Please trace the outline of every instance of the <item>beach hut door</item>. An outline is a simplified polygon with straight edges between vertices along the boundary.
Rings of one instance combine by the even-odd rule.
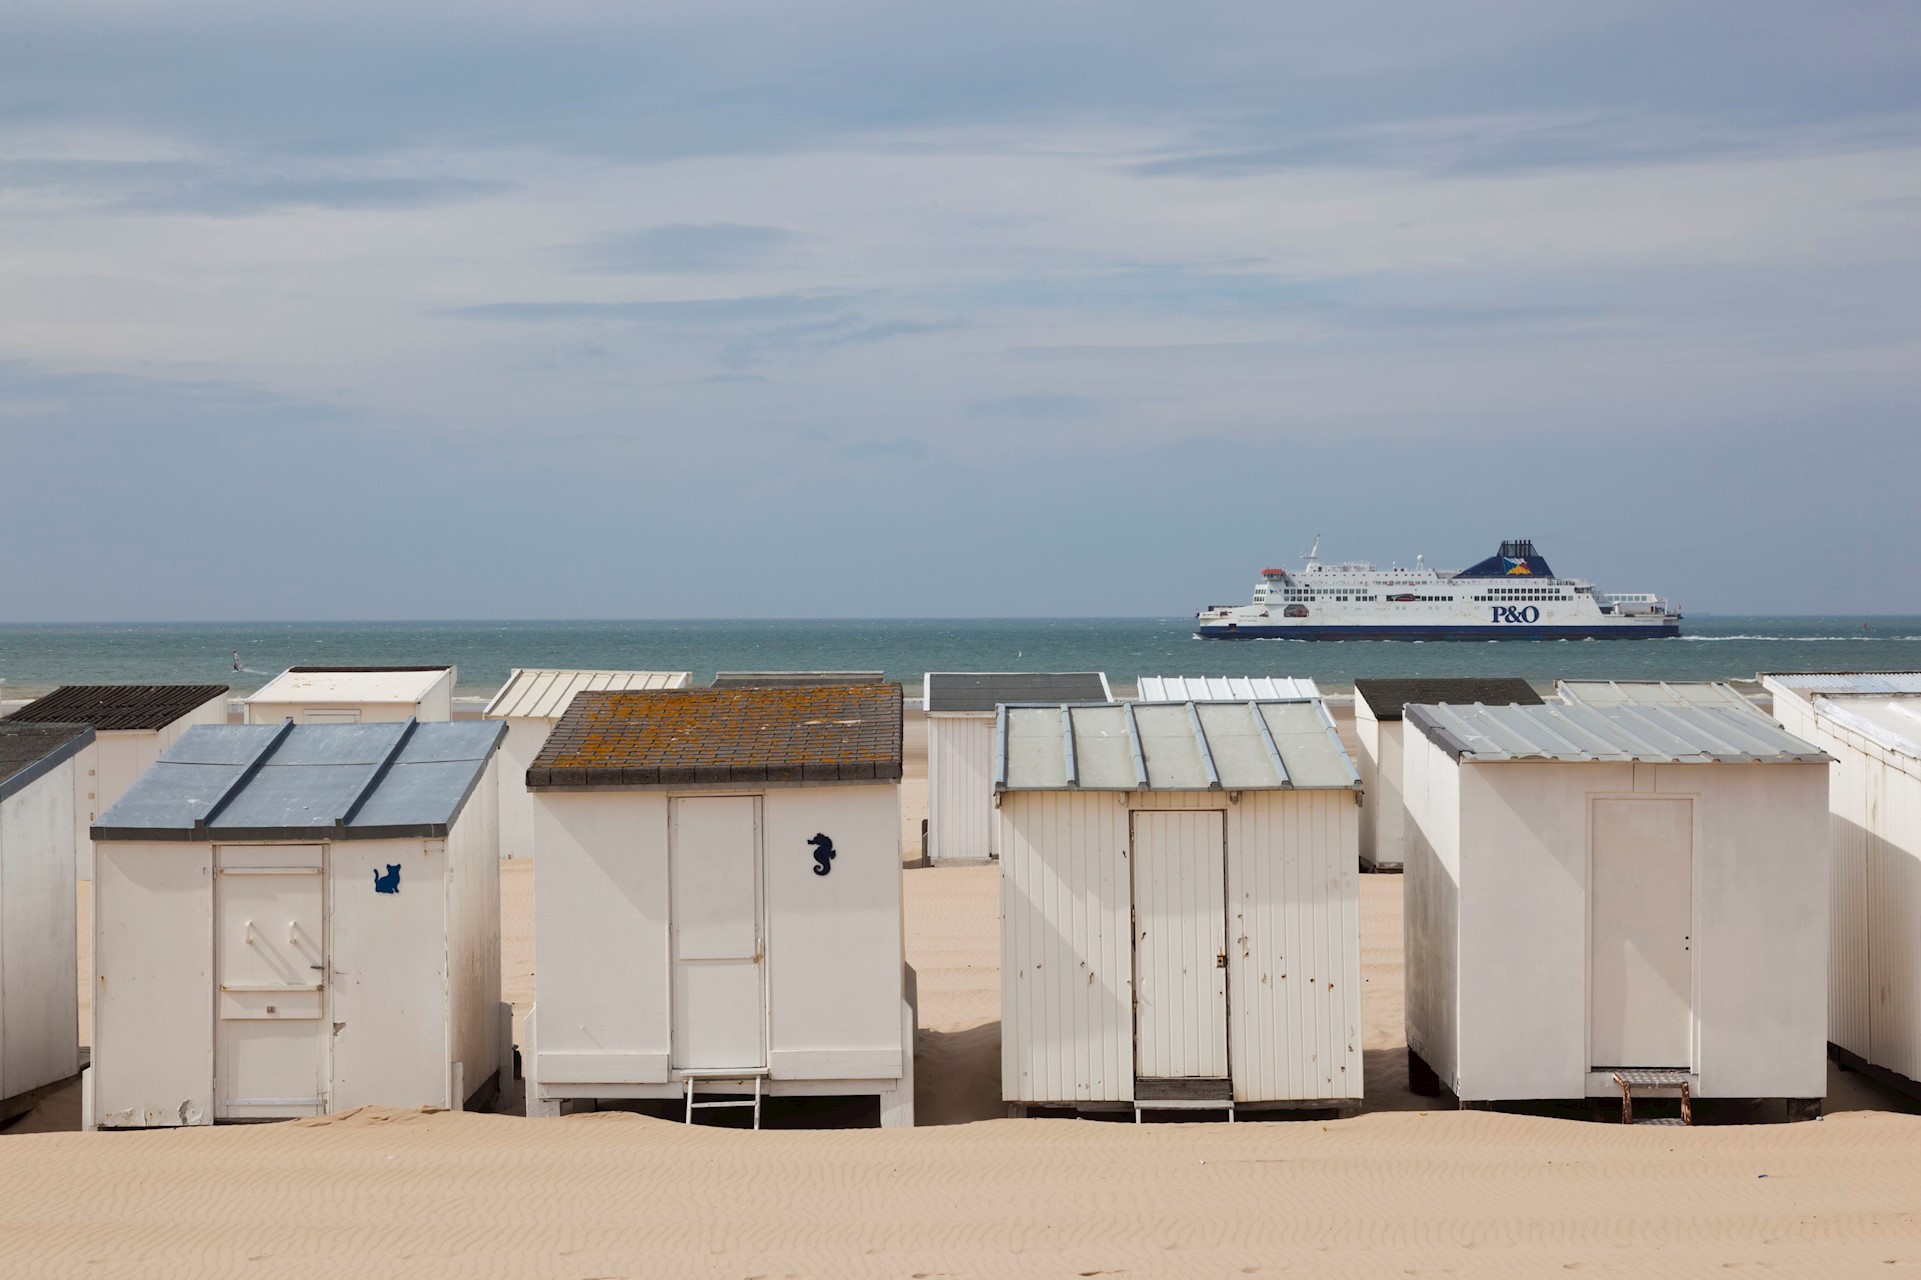
[[[758,797],[689,797],[672,800],[670,888],[673,925],[673,1065],[676,1070],[696,1072],[759,1071],[766,1065],[763,956],[760,899],[760,803]]]
[[[1590,1043],[1592,1068],[1634,1067],[1684,1069],[1691,1067],[1693,804],[1688,798],[1595,798],[1591,803]]]
[[[261,1119],[305,1116],[325,1112],[328,1074],[325,1010],[327,968],[322,846],[222,846],[217,851],[215,886],[216,969],[218,977],[215,1071],[216,1119]]]
[[[1132,814],[1132,865],[1134,909],[1136,1077],[1142,1080],[1191,1079],[1225,1080],[1228,1076],[1224,814],[1218,811],[1143,811]]]

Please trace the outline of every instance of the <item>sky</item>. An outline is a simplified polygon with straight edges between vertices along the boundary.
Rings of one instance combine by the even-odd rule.
[[[1466,566],[1509,537],[1532,537],[1558,571],[1715,613],[1921,614],[1921,5],[1890,3],[1290,3],[597,3],[242,4],[8,0],[0,26],[0,622],[69,620],[1170,615],[1246,597],[1260,567],[1293,563],[1318,533],[1328,556]]]

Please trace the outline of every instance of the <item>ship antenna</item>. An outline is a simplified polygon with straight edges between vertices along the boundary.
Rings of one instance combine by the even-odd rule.
[[[1316,563],[1319,557],[1318,553],[1322,535],[1317,533],[1310,551],[1303,555],[1303,560],[1311,564]]]

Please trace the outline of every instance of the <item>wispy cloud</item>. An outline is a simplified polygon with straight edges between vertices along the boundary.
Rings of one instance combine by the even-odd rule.
[[[777,226],[724,223],[672,224],[598,236],[570,248],[567,255],[583,269],[615,273],[670,273],[737,270],[769,264],[804,239],[799,233]]]
[[[1090,416],[1098,411],[1099,401],[1085,396],[1061,393],[1030,393],[1020,395],[973,401],[966,405],[967,416],[974,418],[1005,418],[1039,420],[1081,418]]]
[[[423,208],[479,198],[514,190],[513,182],[452,176],[348,172],[263,172],[242,158],[225,163],[35,159],[0,162],[0,188],[100,207],[110,211],[226,217],[239,217],[292,209],[375,210]]]
[[[839,291],[694,299],[611,301],[500,302],[451,309],[443,314],[476,319],[539,323],[578,321],[625,321],[701,327],[760,322],[823,313],[844,306],[851,295]]]

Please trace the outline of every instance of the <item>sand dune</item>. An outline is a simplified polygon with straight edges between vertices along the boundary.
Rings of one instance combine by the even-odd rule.
[[[906,873],[908,953],[919,974],[918,1129],[739,1131],[609,1113],[552,1120],[372,1109],[307,1122],[170,1132],[78,1135],[77,1090],[62,1091],[0,1137],[0,1274],[118,1276],[1144,1276],[1456,1274],[1534,1276],[1561,1270],[1664,1276],[1766,1269],[1785,1275],[1921,1274],[1921,1123],[1898,1098],[1838,1072],[1823,1123],[1631,1129],[1579,1119],[1443,1111],[1407,1092],[1401,1022],[1401,878],[1361,878],[1368,1109],[1353,1120],[1159,1124],[999,1118],[998,884],[994,868],[913,868]],[[503,981],[520,1020],[532,998],[532,863],[503,863]],[[926,757],[911,728],[902,856],[916,857]]]

